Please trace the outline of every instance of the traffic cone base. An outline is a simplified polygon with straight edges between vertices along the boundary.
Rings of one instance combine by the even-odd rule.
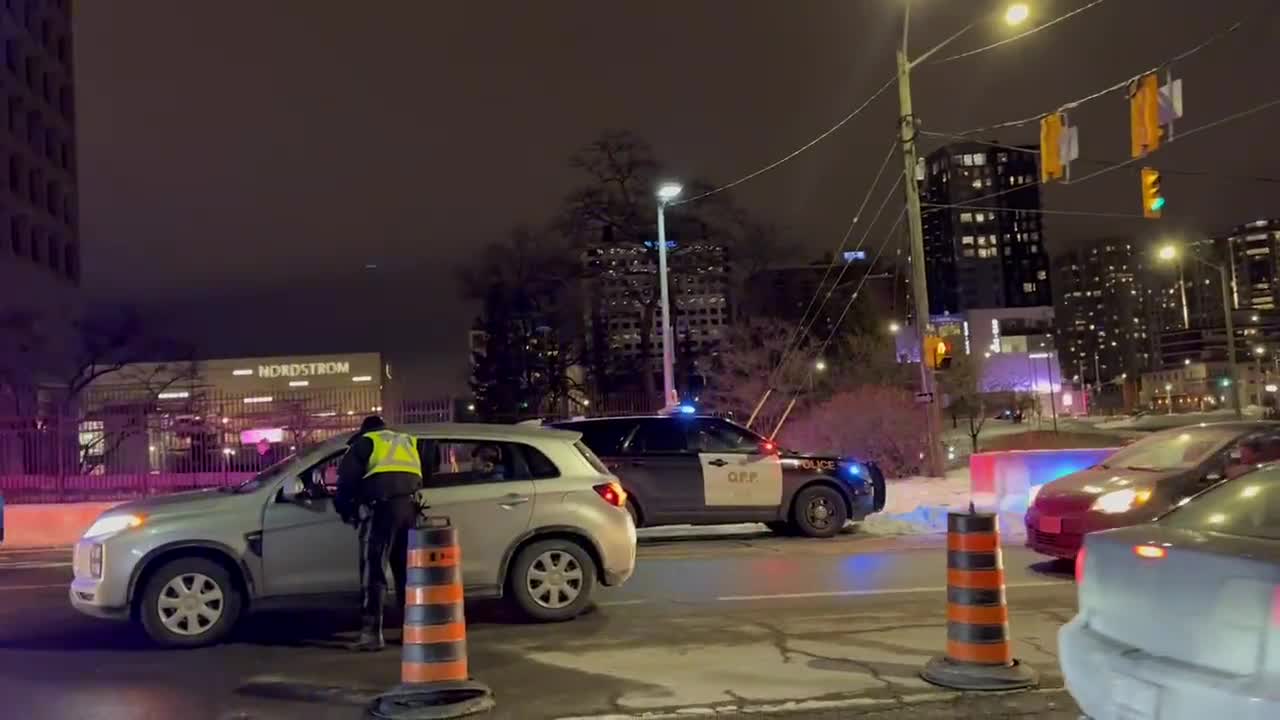
[[[923,679],[938,686],[961,690],[1017,690],[1038,684],[1038,673],[1014,658],[1010,640],[1003,568],[997,520],[993,513],[948,513],[947,566],[947,632],[946,655],[930,660],[920,674]]]

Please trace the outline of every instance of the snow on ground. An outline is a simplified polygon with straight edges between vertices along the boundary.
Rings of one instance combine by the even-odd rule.
[[[1188,426],[1193,424],[1228,421],[1234,419],[1234,411],[1228,409],[1205,412],[1165,414],[1154,413],[1104,422],[1095,425],[1100,429],[1153,431],[1163,429]],[[1257,406],[1248,406],[1242,411],[1246,418],[1256,418],[1262,415],[1262,409]]]
[[[873,536],[888,537],[915,535],[944,534],[947,528],[947,513],[967,511],[970,500],[970,470],[966,467],[950,471],[942,478],[913,477],[887,480],[887,504],[883,511],[872,515],[856,525],[856,532]],[[637,535],[643,540],[656,540],[704,537],[740,537],[768,533],[764,525],[753,523],[704,526],[683,525],[640,529]],[[1019,539],[1025,536],[1021,513],[1000,513],[1001,532],[1007,537]]]

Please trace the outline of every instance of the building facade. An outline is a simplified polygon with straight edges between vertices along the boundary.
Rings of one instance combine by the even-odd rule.
[[[0,282],[15,301],[46,310],[58,307],[73,309],[81,274],[81,256],[78,225],[77,167],[70,0],[49,0],[42,2],[11,2],[0,5],[0,35],[3,39],[2,89],[4,133],[0,133],[0,199]]]
[[[1155,337],[1151,329],[1152,289],[1149,285],[1144,250],[1129,238],[1107,238],[1059,256],[1056,261],[1055,281],[1058,297],[1056,308],[1059,348],[1069,373],[1087,383],[1111,382],[1123,374],[1136,376],[1151,365]],[[1154,296],[1158,308],[1165,309],[1165,294]],[[1181,318],[1181,302],[1171,313],[1170,318]]]
[[[639,386],[643,372],[651,374],[661,389],[663,343],[661,330],[662,312],[658,300],[657,252],[651,244],[616,242],[607,238],[583,250],[587,365],[596,377],[610,376],[620,381],[633,380]],[[677,360],[678,385],[699,373],[719,351],[732,321],[732,280],[729,250],[722,244],[698,237],[684,242],[668,238],[668,277],[673,337]]]
[[[1041,217],[1037,157],[1032,148],[996,147],[986,144],[964,143],[945,146],[924,159],[922,193],[925,253],[930,312],[934,316],[987,308],[1050,306],[1053,299]]]
[[[1237,227],[1219,242],[1228,250],[1232,272],[1233,292],[1236,308],[1252,310],[1270,310],[1280,307],[1280,219],[1273,218],[1254,221]]]

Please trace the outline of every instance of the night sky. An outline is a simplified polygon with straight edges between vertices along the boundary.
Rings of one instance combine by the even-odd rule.
[[[505,1],[318,3],[311,0],[172,2],[165,0],[76,2],[76,58],[85,285],[93,297],[153,307],[164,327],[195,340],[208,355],[424,349],[441,389],[463,381],[465,333],[474,311],[460,300],[451,270],[480,244],[503,239],[512,225],[544,222],[576,181],[565,158],[604,128],[631,128],[652,142],[674,176],[728,181],[788,153],[858,105],[892,74],[903,0]],[[979,56],[915,71],[915,109],[929,131],[959,131],[1051,110],[1188,49],[1239,18],[1247,26],[1174,67],[1185,83],[1186,115],[1175,129],[1188,129],[1272,99],[1280,7],[1274,0],[1110,0],[1061,24]],[[1162,148],[1151,162],[1165,170],[1166,220],[1053,216],[1046,233],[1053,252],[1090,237],[1214,232],[1280,211],[1280,184],[1239,180],[1231,176],[1280,176],[1277,108]],[[757,216],[786,226],[815,256],[835,246],[891,141],[898,109],[892,90],[841,131],[793,161],[734,190],[736,200]],[[1053,210],[1140,214],[1136,165],[1076,186],[1047,188],[1044,203]],[[1072,112],[1086,159],[1121,160],[1128,158],[1127,104],[1118,92]],[[911,41],[915,54],[956,31],[991,3],[963,0],[914,0]],[[992,22],[976,28],[941,55],[987,45],[1006,31]],[[1031,4],[1039,22],[1087,4],[1087,0],[1040,0]],[[1007,143],[1035,142],[1037,130],[1029,127],[978,136]],[[388,322],[385,307],[400,310],[410,324]],[[1081,162],[1077,176],[1101,167]],[[941,142],[925,138],[922,153]]]

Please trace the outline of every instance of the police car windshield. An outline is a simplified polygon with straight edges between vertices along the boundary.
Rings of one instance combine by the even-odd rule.
[[[280,469],[293,461],[298,456],[295,454],[290,454],[281,460],[261,471],[252,478],[231,490],[233,492],[237,494],[245,494],[255,492],[263,487],[267,481],[275,477]]]

